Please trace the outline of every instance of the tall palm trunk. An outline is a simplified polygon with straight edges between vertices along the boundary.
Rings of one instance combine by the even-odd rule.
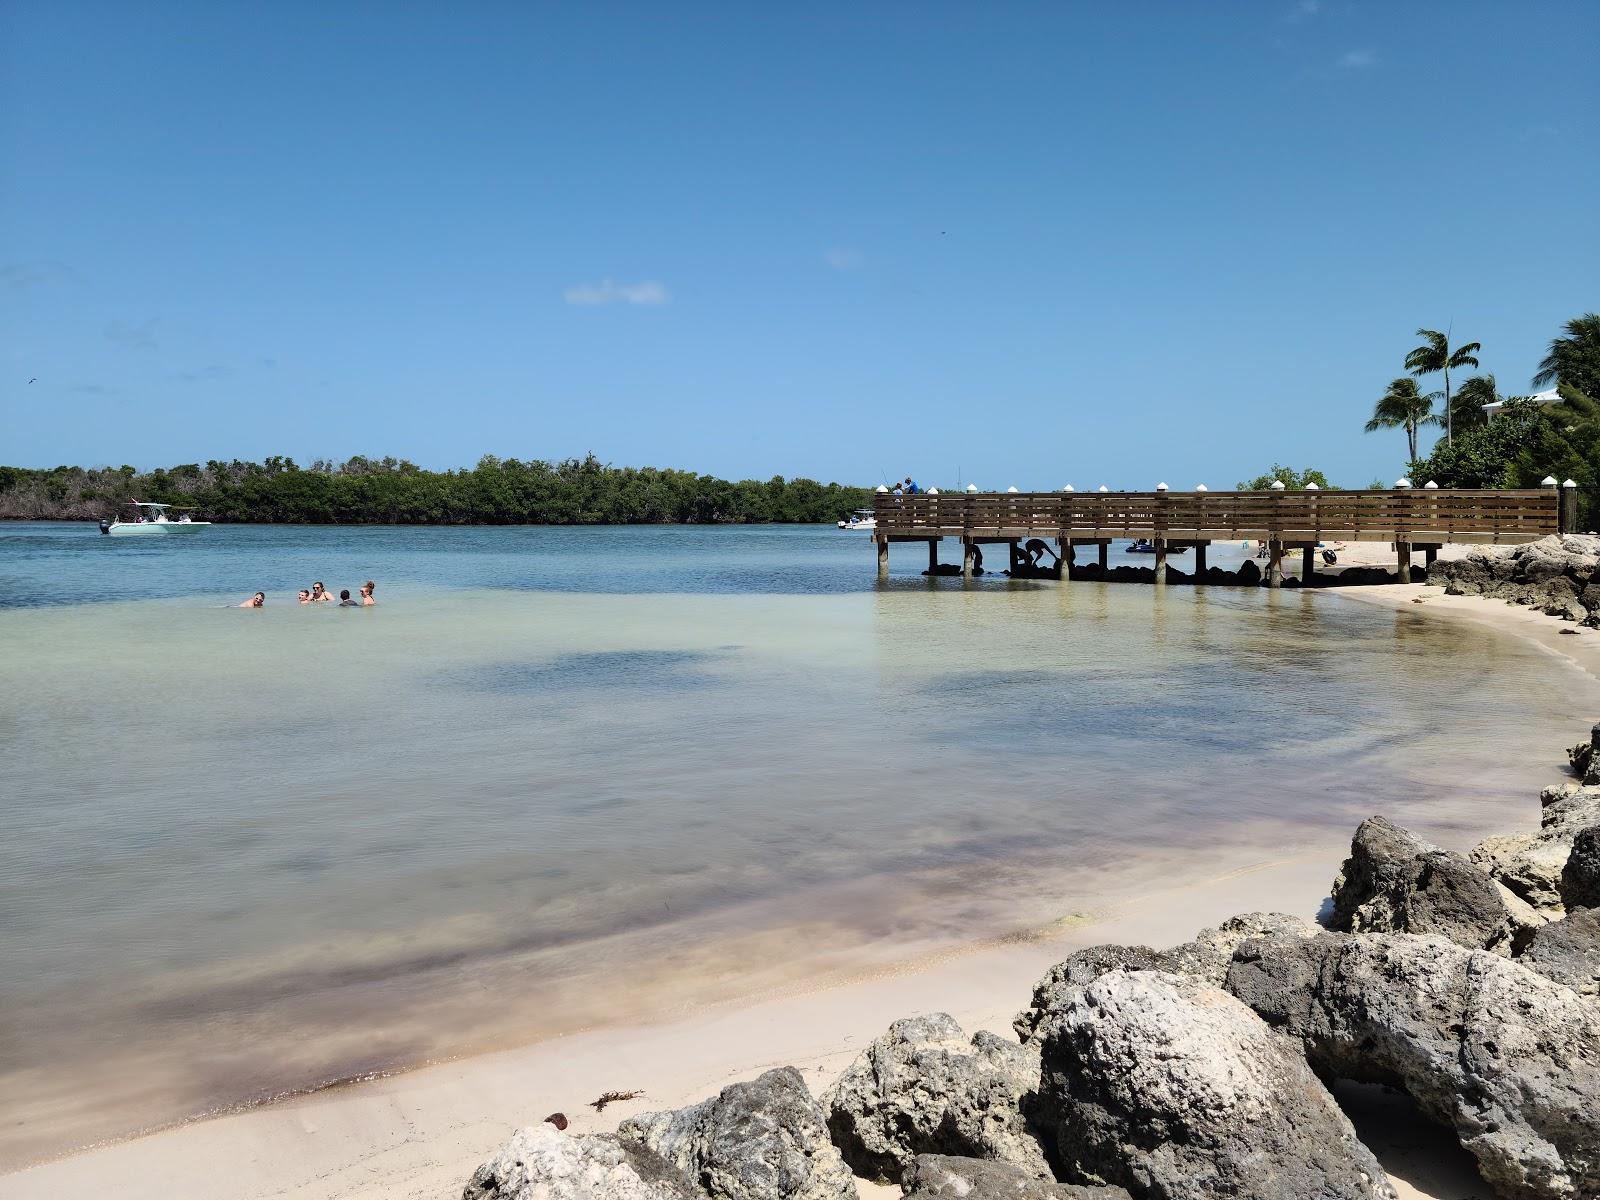
[[[1408,420],[1406,424],[1410,454],[1407,467],[1409,473],[1411,463],[1417,461],[1418,455],[1417,439],[1418,435],[1418,423],[1414,420]]]
[[[1453,418],[1449,367],[1447,363],[1443,370],[1445,398],[1445,414],[1446,440],[1448,445],[1453,442],[1453,433],[1452,418]],[[1415,460],[1415,452],[1412,459]]]

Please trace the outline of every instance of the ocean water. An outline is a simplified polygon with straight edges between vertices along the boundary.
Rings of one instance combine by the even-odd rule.
[[[1591,723],[1600,695],[1588,676],[1523,641],[1314,593],[920,578],[921,547],[896,548],[891,580],[878,584],[870,541],[829,528],[395,529],[217,527],[182,542],[103,539],[90,524],[0,526],[0,1170],[96,1141],[356,1076],[881,965],[1090,912],[1127,896],[1342,839],[1358,819],[1380,810],[1453,845],[1535,819],[1537,787],[1555,777],[1561,749]],[[376,609],[300,608],[292,592],[316,579],[350,589],[376,578]],[[264,611],[227,608],[258,588],[270,594]]]

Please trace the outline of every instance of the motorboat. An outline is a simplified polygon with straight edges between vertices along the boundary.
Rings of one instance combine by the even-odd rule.
[[[210,526],[210,522],[193,520],[186,509],[175,509],[171,504],[129,501],[129,506],[137,510],[136,515],[128,521],[117,517],[102,520],[99,525],[101,534],[112,536],[161,536],[196,533]],[[179,515],[175,517],[169,516],[169,510],[177,511]]]
[[[837,522],[838,528],[845,530],[870,532],[876,529],[875,513],[873,509],[857,509],[847,518]]]

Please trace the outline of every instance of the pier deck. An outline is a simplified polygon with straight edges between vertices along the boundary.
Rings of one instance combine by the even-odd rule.
[[[1019,543],[1031,539],[1054,540],[1060,547],[1062,561],[1071,564],[1074,545],[1096,543],[1104,566],[1106,544],[1113,539],[1146,538],[1155,544],[1158,582],[1164,575],[1166,549],[1191,546],[1203,549],[1210,541],[1253,540],[1269,544],[1268,584],[1279,583],[1284,548],[1306,549],[1309,581],[1311,547],[1328,539],[1387,542],[1396,546],[1401,581],[1408,581],[1412,550],[1431,550],[1447,542],[1515,545],[1563,531],[1564,497],[1555,488],[1495,491],[1442,489],[1198,492],[1086,492],[878,495],[874,502],[879,569],[886,573],[890,543],[920,540],[929,544],[930,569],[937,564],[937,542],[948,536],[963,542],[965,573],[970,574],[971,546],[991,542]]]

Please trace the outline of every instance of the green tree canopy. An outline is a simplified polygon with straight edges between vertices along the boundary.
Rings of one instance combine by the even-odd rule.
[[[1407,354],[1404,367],[1417,377],[1436,372],[1443,372],[1444,386],[1446,441],[1453,437],[1450,370],[1470,366],[1475,368],[1480,365],[1475,353],[1482,349],[1479,342],[1471,342],[1452,349],[1447,334],[1435,330],[1418,329],[1416,334],[1424,339],[1423,343]]]
[[[1281,481],[1287,489],[1303,489],[1309,484],[1314,484],[1321,490],[1335,490],[1322,471],[1310,468],[1300,471],[1275,463],[1269,472],[1247,481],[1242,481],[1237,484],[1237,490],[1269,490],[1274,481]]]
[[[1436,420],[1433,410],[1433,402],[1443,393],[1437,392],[1422,394],[1414,377],[1399,377],[1392,381],[1385,393],[1376,403],[1373,416],[1365,425],[1365,431],[1370,433],[1385,429],[1403,428],[1406,432],[1409,450],[1408,461],[1416,460],[1418,453],[1418,430],[1420,426]]]
[[[1555,383],[1579,392],[1591,400],[1600,400],[1600,314],[1588,313],[1568,321],[1565,326],[1565,334],[1552,340],[1549,350],[1532,381],[1535,387],[1543,388]]]

